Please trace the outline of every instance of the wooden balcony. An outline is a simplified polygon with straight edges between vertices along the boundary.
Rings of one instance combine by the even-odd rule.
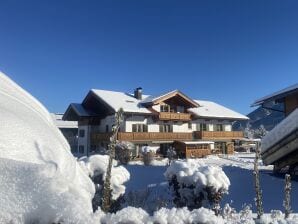
[[[193,136],[192,133],[182,133],[162,132],[119,132],[118,135],[118,140],[123,141],[165,141],[184,140],[192,140]],[[91,141],[109,141],[109,139],[111,135],[111,133],[93,133],[91,137]]]
[[[194,138],[197,139],[201,139],[205,140],[209,139],[210,140],[215,139],[213,140],[220,139],[236,139],[243,138],[244,136],[242,131],[195,131],[194,134]]]
[[[187,113],[182,113],[166,112],[160,112],[159,115],[159,119],[162,120],[167,120],[184,121],[190,121],[191,119],[191,114]]]

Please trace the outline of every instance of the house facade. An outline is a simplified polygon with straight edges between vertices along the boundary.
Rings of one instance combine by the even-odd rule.
[[[263,161],[266,165],[270,164],[274,165],[274,170],[278,172],[284,169],[288,169],[289,173],[293,174],[298,175],[298,83],[291,86],[261,98],[255,101],[251,106],[260,106],[272,110],[276,110],[268,105],[281,104],[283,109],[279,111],[284,114],[285,118],[265,136],[262,140],[261,144],[262,151],[261,153]]]
[[[55,124],[59,129],[62,133],[63,135],[66,139],[70,146],[71,151],[75,156],[77,151],[78,145],[78,122],[76,121],[66,121],[62,119],[63,115],[62,113],[51,113],[51,116]]]
[[[249,119],[247,117],[220,105],[210,101],[194,100],[184,94],[180,91],[176,90],[157,96],[144,95],[141,88],[137,88],[133,94],[129,94],[121,92],[101,90],[91,90],[80,104],[70,104],[63,117],[64,120],[74,121],[78,121],[78,154],[83,156],[105,151],[108,147],[109,141],[114,123],[114,118],[115,112],[122,108],[124,112],[124,120],[121,125],[117,138],[120,141],[126,141],[134,143],[136,149],[133,156],[138,157],[143,146],[148,146],[157,149],[158,153],[165,155],[168,148],[173,146],[174,142],[187,142],[183,145],[190,145],[189,141],[209,141],[210,153],[233,153],[234,140],[243,138],[242,132],[232,130],[232,123],[237,120]],[[185,152],[185,156],[192,157],[198,157]],[[200,144],[194,144],[200,147]]]

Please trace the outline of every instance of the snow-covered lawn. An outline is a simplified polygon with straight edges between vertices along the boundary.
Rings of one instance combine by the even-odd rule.
[[[205,164],[221,166],[230,180],[231,184],[229,190],[229,194],[224,196],[222,204],[228,203],[238,211],[242,210],[244,205],[252,205],[252,209],[255,213],[255,207],[254,200],[255,196],[253,174],[253,170],[254,154],[238,153],[238,154],[226,156],[210,156],[207,158],[201,159]],[[167,168],[167,160],[162,161],[155,161],[153,166],[145,166],[140,162],[131,162],[126,167],[131,176],[130,180],[126,183],[126,192],[133,191],[144,191],[147,189],[151,193],[153,198],[166,199],[170,200],[170,194],[164,174]],[[272,166],[263,166],[260,162],[260,178],[263,195],[263,201],[264,211],[267,213],[275,209],[283,211],[284,187],[284,178],[281,176],[274,176],[272,172]],[[297,180],[292,180],[292,185],[291,204],[293,212],[298,213],[298,184]]]

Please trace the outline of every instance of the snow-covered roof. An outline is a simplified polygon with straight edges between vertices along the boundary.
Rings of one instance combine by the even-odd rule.
[[[198,106],[196,102],[194,100],[190,98],[180,91],[176,89],[176,90],[171,91],[157,96],[149,96],[140,103],[145,104],[154,104],[172,97],[178,95],[183,98],[184,98],[185,101],[187,101],[194,107]]]
[[[250,119],[248,117],[241,114],[225,107],[214,102],[210,101],[199,100],[195,100],[200,106],[196,108],[190,108],[189,111],[199,117],[217,118],[228,119],[246,120]]]
[[[142,103],[146,104],[149,103],[153,102],[158,99],[170,94],[172,94],[178,91],[179,90],[172,90],[174,91],[167,92],[160,95],[154,96],[153,95],[149,96],[143,100],[142,99]]]
[[[143,95],[143,99],[139,100],[134,97],[134,95],[122,92],[110,91],[104,90],[92,89],[91,91],[98,97],[103,101],[105,102],[116,111],[117,111],[121,108],[125,111],[123,112],[140,113],[150,114],[153,113],[141,104],[142,100],[143,100],[149,96],[147,95]]]
[[[292,92],[297,90],[298,92],[298,83],[297,83],[293,85],[276,92],[273,93],[263,97],[255,101],[251,106],[257,106],[262,104],[266,101],[270,100],[271,101],[278,99],[279,99]]]
[[[273,129],[265,135],[261,142],[262,153],[263,152],[265,152],[277,143],[290,134],[294,131],[298,129],[298,108],[296,108],[292,113],[283,120]]]
[[[58,128],[78,128],[78,122],[76,121],[68,121],[62,120],[63,114],[55,113],[51,113],[51,117],[52,117],[54,122]]]
[[[75,111],[79,116],[84,117],[90,116],[90,112],[89,114],[82,105],[77,103],[71,103],[70,106],[71,108],[75,110]]]

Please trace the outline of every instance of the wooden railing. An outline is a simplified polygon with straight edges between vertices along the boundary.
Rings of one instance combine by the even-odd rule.
[[[205,140],[210,139],[208,140],[217,139],[236,139],[243,138],[243,132],[239,131],[196,131],[188,133],[166,132],[119,132],[117,138],[118,140],[123,141],[150,141],[173,140],[186,140],[201,139]],[[98,141],[109,141],[110,137],[111,137],[111,133],[95,133],[91,135],[91,141],[97,142]]]
[[[194,134],[194,138],[197,139],[234,139],[243,138],[244,136],[242,131],[195,131]]]
[[[192,140],[193,136],[192,133],[182,133],[162,132],[119,132],[117,138],[121,141],[150,141],[171,140]],[[92,141],[108,141],[111,135],[111,133],[93,133],[91,137]]]
[[[160,112],[159,115],[159,119],[162,120],[175,120],[180,121],[178,120],[183,121],[190,121],[191,119],[191,114],[185,113],[181,113],[165,112]]]

